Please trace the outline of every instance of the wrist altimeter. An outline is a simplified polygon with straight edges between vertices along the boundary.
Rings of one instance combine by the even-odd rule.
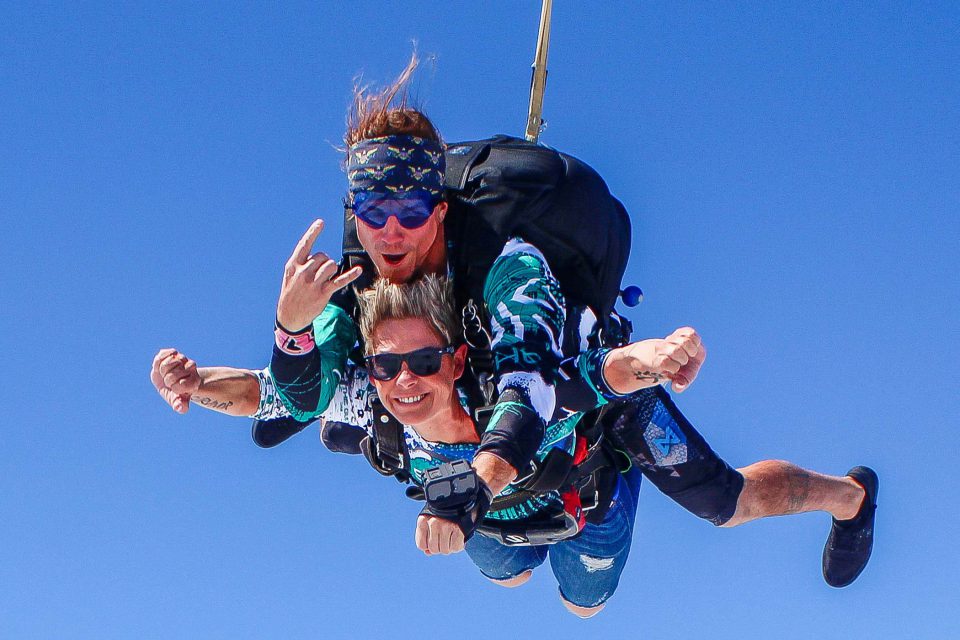
[[[445,462],[438,467],[427,470],[423,477],[423,486],[426,503],[422,513],[431,515],[457,523],[463,532],[465,539],[469,539],[478,524],[489,508],[492,498],[490,490],[466,460],[459,460],[451,462]]]

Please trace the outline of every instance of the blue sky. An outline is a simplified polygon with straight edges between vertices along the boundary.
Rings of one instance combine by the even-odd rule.
[[[420,53],[435,56],[418,74],[416,95],[449,141],[523,131],[539,6],[538,2],[169,3],[4,3],[0,10],[0,214],[3,220],[0,343],[6,408],[0,470],[0,636],[12,638],[364,638],[378,633],[567,638],[577,632],[665,638],[951,637],[957,630],[956,474],[958,399],[958,250],[960,246],[960,10],[956,3],[581,3],[556,1],[543,141],[594,164],[633,215],[634,241],[627,281],[643,287],[647,300],[630,314],[639,336],[661,336],[686,323],[700,330],[711,354],[697,383],[677,401],[717,450],[736,466],[776,457],[832,474],[869,463],[882,477],[876,555],[860,580],[841,592],[824,585],[819,557],[830,519],[822,513],[770,520],[727,531],[696,520],[647,485],[641,496],[633,553],[617,594],[600,616],[584,623],[564,612],[547,569],[517,591],[496,588],[482,580],[466,557],[424,558],[412,544],[417,505],[358,460],[325,452],[313,427],[277,450],[259,451],[250,440],[248,422],[202,411],[176,416],[155,394],[146,375],[155,350],[175,345],[202,364],[265,365],[283,261],[314,216],[332,220],[319,246],[336,253],[344,178],[336,151],[353,80],[386,81],[402,68],[416,39]]]

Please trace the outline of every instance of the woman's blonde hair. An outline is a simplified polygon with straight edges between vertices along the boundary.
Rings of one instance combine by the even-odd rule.
[[[372,353],[376,328],[384,321],[417,318],[426,322],[447,345],[458,345],[461,336],[454,300],[452,284],[447,277],[428,274],[412,282],[401,284],[392,283],[385,279],[378,279],[373,286],[358,296],[360,311],[360,329],[368,356]]]

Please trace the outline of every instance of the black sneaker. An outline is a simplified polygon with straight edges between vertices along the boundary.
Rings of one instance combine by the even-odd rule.
[[[871,555],[873,544],[874,523],[879,480],[876,473],[868,467],[858,466],[850,470],[847,475],[864,487],[866,495],[859,511],[853,519],[839,521],[834,518],[831,530],[823,552],[822,561],[823,576],[830,586],[839,588],[849,585],[858,577],[865,567]]]

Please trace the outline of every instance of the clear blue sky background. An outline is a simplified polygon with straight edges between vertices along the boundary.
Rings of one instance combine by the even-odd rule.
[[[258,450],[249,438],[249,422],[194,409],[185,417],[172,413],[149,385],[148,368],[156,349],[174,345],[204,364],[265,365],[282,265],[298,236],[316,215],[334,221],[319,245],[335,253],[344,180],[337,151],[353,77],[384,82],[401,70],[416,38],[420,52],[437,56],[419,72],[417,95],[449,141],[523,130],[539,7],[537,2],[257,3],[3,3],[0,7],[0,347],[5,405],[0,453],[0,638],[347,638],[387,634],[465,638],[515,637],[764,638],[936,638],[958,634],[957,470],[960,156],[960,7],[957,3],[558,3],[555,7],[544,141],[593,163],[632,212],[635,234],[627,281],[643,286],[647,300],[631,314],[639,336],[661,336],[683,323],[698,327],[711,351],[705,370],[679,404],[720,453],[737,467],[771,456],[835,474],[862,462],[876,467],[882,480],[875,557],[859,581],[841,592],[824,585],[819,558],[830,518],[814,513],[717,531],[647,487],[641,498],[634,549],[618,593],[598,618],[581,623],[561,608],[549,569],[518,590],[497,589],[481,578],[466,557],[426,558],[412,544],[417,505],[358,460],[325,451],[313,427],[277,450]]]

